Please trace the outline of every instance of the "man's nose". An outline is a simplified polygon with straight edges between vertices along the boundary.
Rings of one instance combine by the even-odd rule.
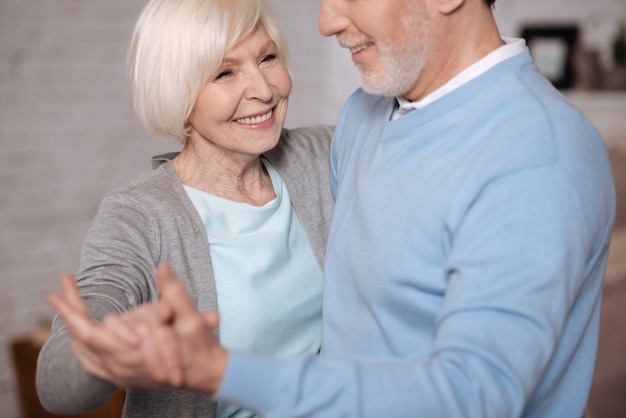
[[[345,0],[323,0],[320,7],[319,16],[319,30],[322,35],[327,36],[333,36],[345,30],[349,24],[349,20],[343,13],[344,9],[343,4]]]

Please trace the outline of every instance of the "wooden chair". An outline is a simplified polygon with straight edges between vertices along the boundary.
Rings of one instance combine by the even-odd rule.
[[[64,416],[50,413],[43,408],[39,400],[36,390],[35,382],[37,358],[43,341],[38,341],[37,338],[28,337],[18,339],[12,342],[11,347],[15,371],[18,392],[23,418],[36,418],[59,417]],[[125,393],[120,390],[114,394],[108,402],[95,410],[88,413],[77,415],[72,415],[73,418],[117,418],[121,417],[125,397]]]

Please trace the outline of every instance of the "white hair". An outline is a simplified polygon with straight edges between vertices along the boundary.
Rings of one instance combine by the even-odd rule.
[[[275,44],[280,60],[288,67],[288,51],[280,21],[266,0],[151,0],[144,8],[138,18],[130,43],[128,54],[127,81],[131,105],[144,126],[159,135],[174,137],[184,141],[187,137],[187,121],[204,84],[222,63],[226,51],[260,27],[264,28]]]

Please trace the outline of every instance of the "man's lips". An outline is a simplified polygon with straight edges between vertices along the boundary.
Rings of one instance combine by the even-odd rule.
[[[366,49],[374,44],[374,40],[372,38],[365,36],[351,35],[344,33],[335,36],[340,46],[349,50],[353,55],[361,51]]]
[[[348,48],[352,54],[355,54],[363,50],[368,48],[371,44],[372,43],[365,43],[367,44],[362,44],[357,46],[351,47]]]

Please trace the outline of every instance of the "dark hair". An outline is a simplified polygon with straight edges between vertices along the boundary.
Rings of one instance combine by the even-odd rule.
[[[493,6],[496,0],[485,0],[485,3],[490,6]]]

